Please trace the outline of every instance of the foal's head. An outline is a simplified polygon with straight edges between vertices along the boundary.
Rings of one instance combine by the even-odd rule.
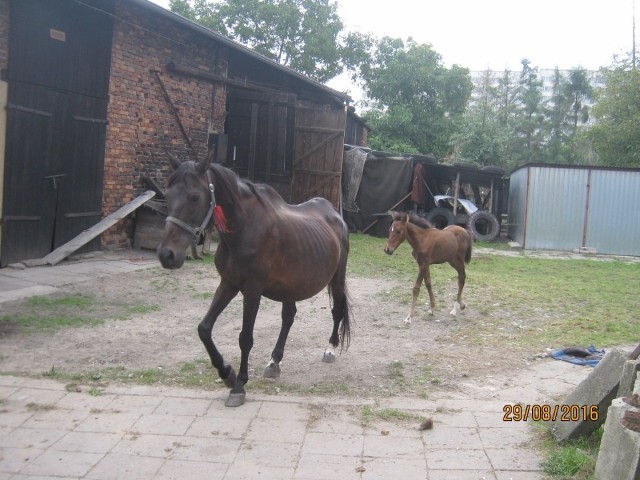
[[[183,264],[187,248],[193,241],[198,239],[211,216],[212,202],[212,195],[209,189],[209,179],[206,173],[209,167],[210,161],[209,157],[198,162],[189,161],[181,163],[174,157],[170,156],[172,167],[174,171],[168,181],[165,195],[167,202],[168,215],[161,241],[157,250],[159,259],[163,267],[171,269],[180,268]]]
[[[407,234],[407,225],[410,218],[408,213],[398,212],[390,212],[392,216],[392,223],[389,229],[388,241],[384,251],[390,256],[406,238]]]

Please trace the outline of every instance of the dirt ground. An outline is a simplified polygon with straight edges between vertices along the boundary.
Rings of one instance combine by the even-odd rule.
[[[482,320],[479,307],[467,298],[468,307],[454,320],[449,315],[456,289],[455,277],[435,290],[438,306],[434,317],[427,317],[425,304],[426,292],[422,292],[413,323],[408,326],[402,323],[409,309],[410,282],[352,276],[348,278],[353,314],[351,345],[332,365],[320,362],[327,344],[332,324],[328,293],[322,292],[310,300],[298,303],[298,312],[286,346],[281,378],[274,381],[261,380],[263,370],[269,360],[280,326],[280,304],[263,299],[254,330],[255,343],[250,358],[250,382],[266,391],[285,391],[321,394],[335,393],[367,397],[380,397],[403,394],[427,397],[438,391],[462,391],[467,383],[481,384],[489,377],[519,370],[535,359],[536,352],[473,346],[465,334],[465,325]],[[159,267],[100,279],[63,288],[53,298],[79,294],[94,300],[81,313],[88,318],[105,319],[100,325],[28,332],[6,323],[0,331],[0,372],[32,375],[48,372],[93,372],[117,366],[131,372],[147,369],[177,371],[186,364],[196,365],[196,375],[217,376],[198,337],[196,328],[208,307],[219,278],[213,265],[189,261],[181,270],[167,271]],[[238,370],[239,362],[238,336],[241,326],[242,299],[240,294],[221,315],[214,328],[213,337],[224,357]],[[28,309],[23,301],[3,304],[3,316],[24,314]]]

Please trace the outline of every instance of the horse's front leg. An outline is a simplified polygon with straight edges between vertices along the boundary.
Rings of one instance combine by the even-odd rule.
[[[254,343],[254,339],[253,334],[256,316],[259,308],[261,297],[261,292],[257,291],[243,291],[243,325],[239,337],[239,344],[241,351],[241,360],[240,367],[235,384],[231,390],[225,405],[229,407],[234,407],[239,406],[245,403],[246,394],[244,388],[248,380],[248,365],[249,355]]]
[[[421,286],[424,276],[424,271],[422,267],[420,267],[417,279],[412,291],[412,302],[409,313],[404,320],[404,324],[410,324],[414,313],[415,307],[419,294]]]
[[[281,315],[282,321],[281,331],[271,356],[271,359],[264,371],[264,378],[278,378],[280,375],[280,367],[279,365],[283,357],[286,342],[291,326],[292,326],[297,309],[294,302],[283,302]]]
[[[427,289],[429,297],[429,303],[428,314],[433,316],[435,305],[435,299],[432,288],[432,281],[431,281],[429,265],[427,265],[425,269],[424,279],[425,285]]]
[[[212,331],[214,323],[220,314],[237,294],[239,290],[231,286],[227,281],[222,280],[215,293],[211,304],[207,313],[198,326],[198,334],[210,357],[212,364],[217,370],[220,377],[229,388],[233,387],[236,382],[236,375],[234,369],[229,365],[225,364],[222,356],[215,346],[212,337]]]

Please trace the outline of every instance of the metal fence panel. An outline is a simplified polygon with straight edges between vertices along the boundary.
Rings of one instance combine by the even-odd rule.
[[[597,253],[640,256],[640,172],[630,171],[593,170],[591,174],[589,206],[587,225],[587,240],[585,246],[596,249]]]
[[[529,170],[529,184],[526,226],[526,236],[524,248],[569,251],[582,247],[587,197],[588,170],[571,168],[552,168],[532,166]]]
[[[510,176],[509,189],[509,199],[508,218],[507,233],[509,238],[517,242],[523,246],[525,241],[526,202],[528,171],[527,167],[516,171]]]

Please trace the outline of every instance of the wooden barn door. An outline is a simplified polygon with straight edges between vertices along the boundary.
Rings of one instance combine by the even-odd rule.
[[[70,0],[12,0],[10,14],[10,47],[7,77],[9,83],[3,199],[1,266],[32,258],[40,258],[99,221],[102,216],[102,190],[112,24],[112,18],[86,5],[90,4],[108,12],[110,2],[103,0],[88,0],[83,4]],[[86,246],[85,250],[100,248],[97,240]]]
[[[232,168],[242,177],[255,182],[267,183],[276,189],[286,201],[291,201],[291,173],[293,161],[293,130],[295,114],[296,96],[291,94],[241,89],[233,89],[229,96],[227,108],[227,132],[228,138],[226,166]]]
[[[341,178],[346,120],[346,107],[332,108],[328,106],[318,107],[297,106],[296,111],[295,124],[294,157],[292,189],[292,203],[300,203],[314,197],[323,197],[331,201],[336,209],[340,209]]]

